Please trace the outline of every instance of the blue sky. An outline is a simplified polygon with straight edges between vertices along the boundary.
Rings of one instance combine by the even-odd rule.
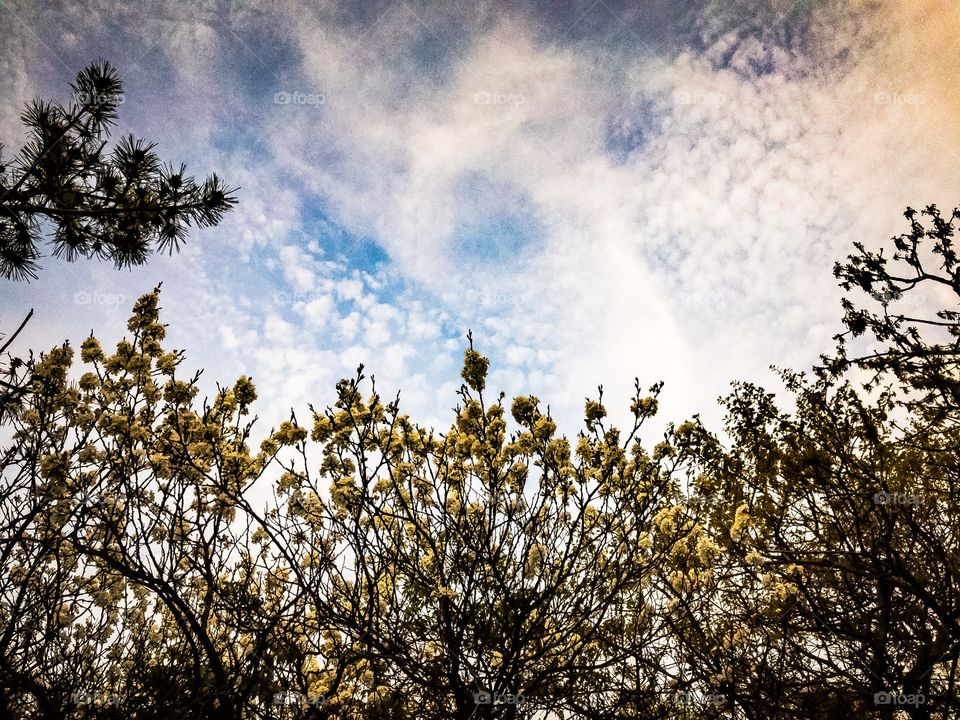
[[[267,425],[333,400],[334,383],[363,361],[387,395],[401,389],[402,404],[414,417],[443,428],[449,421],[467,329],[492,361],[491,387],[509,394],[534,393],[551,406],[565,433],[576,433],[584,397],[602,383],[613,415],[623,421],[634,376],[646,386],[664,379],[663,416],[678,421],[697,411],[716,423],[718,398],[735,378],[774,384],[769,364],[805,368],[830,346],[841,315],[831,269],[857,239],[875,245],[906,229],[901,214],[906,205],[959,204],[960,6],[949,0],[898,2],[527,2],[274,2],[207,0],[198,3],[46,2],[7,1],[2,4],[0,136],[8,154],[20,146],[22,105],[35,96],[67,101],[72,76],[92,59],[107,58],[118,67],[126,88],[117,131],[158,141],[160,155],[200,175],[215,170],[240,189],[240,206],[220,227],[193,233],[183,253],[119,273],[104,265],[47,260],[39,279],[29,284],[0,283],[0,325],[8,329],[32,306],[36,315],[19,347],[47,348],[68,338],[76,344],[92,329],[106,342],[119,339],[134,298],[161,282],[172,346],[187,348],[188,367],[203,367],[207,389],[247,373],[261,390],[260,415]]]

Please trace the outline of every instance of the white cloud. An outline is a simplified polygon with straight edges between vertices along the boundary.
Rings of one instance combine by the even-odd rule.
[[[537,394],[577,430],[583,398],[604,382],[611,410],[625,405],[636,375],[645,386],[666,378],[664,413],[674,419],[698,410],[710,417],[713,400],[733,377],[769,380],[768,363],[804,365],[828,347],[840,316],[831,266],[857,238],[878,243],[901,229],[903,204],[948,203],[960,177],[957,125],[956,20],[925,0],[864,19],[862,37],[887,39],[871,45],[826,9],[810,31],[821,45],[850,51],[843,72],[816,65],[818,59],[748,34],[729,34],[707,16],[700,25],[708,50],[596,64],[588,47],[545,44],[521,16],[479,25],[439,73],[424,72],[409,48],[427,33],[409,8],[398,3],[370,32],[336,29],[323,14],[284,4],[271,19],[280,35],[302,50],[302,66],[288,68],[291,90],[324,93],[324,104],[308,113],[270,103],[241,105],[227,76],[233,52],[247,53],[213,24],[177,25],[157,48],[177,67],[164,133],[198,171],[213,163],[240,191],[241,204],[218,231],[190,241],[187,253],[111,285],[132,298],[163,276],[172,334],[215,377],[242,371],[255,376],[270,413],[330,397],[333,382],[363,361],[383,384],[393,383],[425,417],[446,417],[454,402],[466,330],[495,361],[490,386]],[[354,270],[353,264],[326,251],[326,238],[303,231],[304,215],[318,207],[349,234],[375,240],[388,251],[390,276]],[[516,245],[491,244],[475,257],[462,242],[466,221],[478,221],[480,240],[509,210],[521,218]],[[236,109],[261,147],[238,151],[216,147],[217,130]],[[7,60],[4,87],[25,98],[34,82],[21,63]],[[82,320],[122,328],[120,315],[98,308]],[[639,133],[620,148],[608,147],[610,127]],[[463,190],[469,179],[480,178],[489,192]],[[145,38],[160,22],[151,17],[141,30]],[[758,63],[778,72],[755,73]]]
[[[285,278],[297,293],[306,293],[314,288],[316,281],[316,276],[311,268],[312,260],[301,248],[293,245],[286,245],[281,248],[279,253],[283,268]]]
[[[304,305],[303,311],[303,315],[307,324],[313,328],[322,328],[329,323],[335,309],[334,300],[328,295],[321,295],[312,299]]]
[[[264,322],[264,333],[266,344],[275,343],[286,346],[292,345],[296,337],[296,327],[275,314],[269,314]]]
[[[232,328],[221,324],[218,329],[224,347],[229,350],[234,350],[238,348],[240,344],[240,340]]]
[[[356,336],[359,330],[360,314],[354,311],[336,321],[336,324],[343,339],[348,342],[352,341]]]
[[[355,279],[337,281],[335,285],[338,296],[341,300],[349,300],[360,301],[363,295],[363,283]]]

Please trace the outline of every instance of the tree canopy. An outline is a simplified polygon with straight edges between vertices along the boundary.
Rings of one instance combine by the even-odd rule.
[[[68,343],[36,357],[23,412],[10,419],[14,438],[0,458],[5,493],[0,501],[0,717],[15,718],[711,718],[954,717],[960,710],[956,676],[960,650],[956,316],[949,307],[926,319],[896,313],[896,303],[925,282],[942,285],[951,277],[919,270],[923,242],[952,274],[952,226],[930,207],[931,228],[921,228],[911,210],[912,239],[889,264],[862,247],[835,271],[842,282],[867,290],[863,306],[845,300],[845,330],[815,373],[779,372],[793,409],[781,410],[773,393],[751,383],[736,383],[724,403],[728,419],[722,434],[693,419],[667,428],[652,448],[638,439],[656,413],[662,385],[636,386],[628,432],[609,426],[602,391],[584,404],[584,429],[568,441],[537,397],[492,395],[486,387],[489,362],[467,339],[459,404],[445,433],[418,425],[362,371],[338,384],[333,405],[281,422],[252,450],[254,383],[244,376],[198,402],[197,377],[181,376],[182,352],[165,349],[157,289],[135,303],[126,338],[109,355],[93,336],[82,342],[79,368]],[[881,347],[860,354],[854,342],[869,332]],[[878,298],[876,283],[906,285]]]
[[[162,163],[151,144],[127,135],[108,150],[107,141],[124,93],[116,69],[103,60],[80,71],[71,85],[74,97],[67,105],[35,99],[21,116],[28,130],[27,140],[15,158],[4,159],[0,144],[0,276],[16,280],[36,278],[44,237],[51,243],[54,255],[71,260],[82,257],[110,260],[119,268],[143,264],[153,250],[177,250],[191,225],[202,227],[217,225],[237,199],[215,173],[200,184],[186,174],[186,167]]]
[[[0,457],[0,720],[210,719],[669,720],[828,718],[953,718],[960,715],[960,367],[960,274],[953,239],[960,209],[946,217],[934,206],[906,210],[909,232],[892,239],[893,254],[861,244],[833,269],[847,296],[836,344],[811,371],[778,370],[788,406],[756,383],[735,382],[723,402],[726,426],[710,429],[697,417],[663,426],[656,442],[645,442],[663,387],[635,382],[628,428],[611,427],[602,389],[584,404],[583,429],[569,439],[537,396],[493,394],[487,387],[489,363],[467,335],[457,407],[441,432],[403,413],[399,396],[384,399],[362,367],[336,385],[334,403],[279,422],[255,443],[255,383],[244,375],[200,400],[197,375],[183,375],[184,352],[167,348],[158,287],[135,302],[124,339],[108,352],[92,333],[76,350],[68,343],[8,365],[3,384],[18,400],[17,412],[0,417],[11,434]],[[55,253],[109,258],[120,266],[143,263],[151,244],[175,248],[189,224],[214,225],[234,201],[215,176],[201,185],[159,164],[150,147],[131,139],[102,154],[121,88],[111,67],[99,63],[78,75],[70,108],[36,102],[24,118],[34,134],[13,169],[0,169],[0,273],[15,279],[33,275],[43,223],[52,223]]]
[[[21,117],[28,129],[27,141],[15,158],[5,160],[0,143],[0,277],[16,281],[36,279],[44,240],[53,247],[53,255],[72,261],[82,257],[112,261],[118,269],[144,264],[154,250],[178,251],[191,226],[204,227],[217,225],[236,203],[235,189],[228,189],[215,173],[201,183],[186,174],[186,167],[162,163],[154,151],[155,145],[127,135],[108,151],[107,144],[124,93],[116,69],[103,60],[80,70],[71,86],[74,95],[68,106],[38,99],[28,105]],[[0,422],[15,408],[28,380],[22,359],[7,351],[33,313],[32,309],[18,328],[6,337],[0,334]]]

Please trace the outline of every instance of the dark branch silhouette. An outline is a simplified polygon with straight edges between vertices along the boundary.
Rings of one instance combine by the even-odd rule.
[[[72,84],[73,99],[67,106],[35,99],[21,115],[30,135],[16,158],[5,162],[0,145],[0,276],[15,280],[36,279],[44,238],[53,246],[53,255],[71,260],[81,257],[110,260],[119,268],[143,264],[154,250],[178,251],[190,227],[215,226],[236,203],[235,189],[228,189],[215,173],[200,183],[186,174],[186,167],[162,163],[154,151],[154,144],[127,135],[109,151],[106,144],[124,91],[115,69],[105,60],[81,70]]]

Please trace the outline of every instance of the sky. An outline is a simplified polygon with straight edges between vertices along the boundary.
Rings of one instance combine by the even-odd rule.
[[[960,4],[954,0],[845,0],[461,2],[410,0],[254,3],[247,0],[39,2],[0,0],[0,138],[9,157],[23,141],[20,111],[34,97],[69,102],[69,81],[88,63],[102,57],[116,66],[125,86],[115,137],[129,133],[157,142],[159,155],[201,177],[215,171],[238,189],[239,206],[219,227],[193,232],[182,252],[126,272],[98,262],[45,260],[37,281],[0,281],[0,330],[10,331],[31,307],[36,314],[13,350],[43,350],[69,339],[76,347],[91,330],[107,345],[121,338],[134,300],[160,283],[169,346],[186,349],[185,371],[202,368],[205,391],[248,374],[259,388],[258,414],[266,426],[334,402],[336,381],[364,364],[385,397],[400,391],[402,409],[424,425],[450,426],[467,331],[491,362],[489,389],[538,396],[568,436],[581,429],[584,398],[601,386],[613,420],[624,426],[635,376],[644,387],[663,380],[662,419],[679,422],[698,412],[715,428],[723,415],[716,401],[735,379],[778,385],[769,365],[806,369],[832,347],[842,314],[832,267],[859,241],[874,248],[907,229],[904,208],[960,205]]]

